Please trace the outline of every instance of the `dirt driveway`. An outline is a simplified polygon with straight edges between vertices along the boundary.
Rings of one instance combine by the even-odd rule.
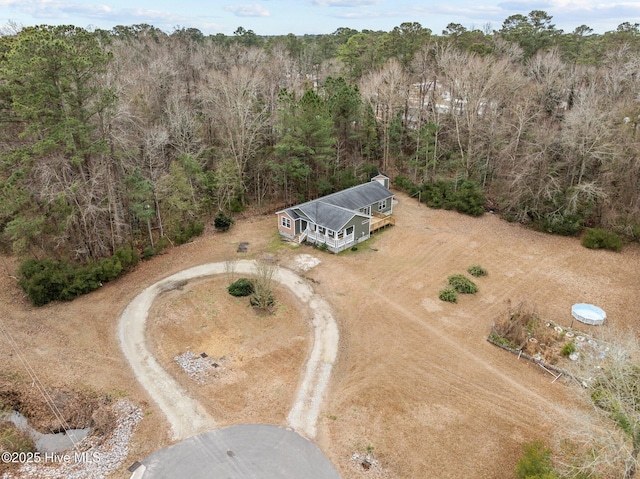
[[[507,307],[525,301],[542,316],[567,326],[572,303],[587,302],[603,307],[609,316],[607,328],[636,328],[640,302],[637,292],[640,251],[637,245],[628,246],[621,254],[583,249],[577,239],[548,236],[503,221],[489,214],[477,219],[427,208],[401,194],[394,210],[397,225],[377,235],[370,245],[335,256],[306,247],[293,248],[278,241],[274,215],[241,217],[227,234],[209,233],[195,241],[146,262],[129,275],[75,301],[36,308],[29,306],[11,276],[17,264],[10,258],[1,258],[0,299],[6,312],[4,322],[44,381],[51,385],[71,384],[103,393],[128,396],[146,411],[133,445],[130,462],[170,443],[168,423],[139,384],[120,349],[117,331],[118,317],[140,291],[165,277],[189,267],[241,257],[251,260],[268,251],[283,267],[295,268],[297,255],[304,253],[319,259],[320,263],[302,275],[331,307],[341,333],[338,354],[318,419],[316,441],[345,479],[362,477],[511,478],[522,442],[548,436],[563,427],[570,427],[576,403],[572,389],[546,375],[537,367],[518,360],[486,342],[491,320]],[[437,300],[449,274],[464,273],[470,264],[481,264],[490,274],[477,280],[479,293],[451,305]],[[19,359],[0,347],[0,360],[7,374],[24,375]],[[379,466],[366,472],[351,457],[371,450]],[[250,242],[248,254],[235,253],[240,241]],[[260,416],[253,414],[246,421],[260,423]],[[123,469],[118,477],[128,477]]]
[[[129,304],[121,316],[118,329],[121,347],[137,378],[165,414],[172,428],[172,439],[181,440],[215,428],[215,421],[197,400],[193,399],[159,364],[147,346],[145,324],[152,303],[160,293],[182,287],[190,280],[210,276],[224,274],[226,265],[223,261],[193,267],[174,274],[146,288]],[[277,266],[272,279],[284,285],[311,311],[314,337],[310,354],[304,370],[295,400],[287,417],[288,425],[298,432],[312,439],[316,434],[316,425],[323,397],[337,353],[338,343],[338,330],[329,306],[300,276],[289,270]],[[256,275],[256,262],[243,260],[232,263],[235,273],[247,275]]]

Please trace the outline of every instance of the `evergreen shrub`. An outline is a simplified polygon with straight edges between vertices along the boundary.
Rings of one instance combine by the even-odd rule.
[[[449,285],[459,293],[466,294],[475,294],[478,290],[477,285],[467,277],[463,275],[451,275],[448,279]]]
[[[621,236],[614,232],[599,228],[587,228],[586,233],[582,239],[582,245],[591,249],[606,249],[614,251],[621,251],[623,243]]]
[[[234,220],[230,216],[226,214],[222,211],[220,211],[214,220],[214,226],[217,231],[223,232],[228,231],[230,227],[234,224]]]
[[[228,287],[228,291],[232,296],[239,297],[243,297],[251,295],[254,291],[253,283],[249,279],[245,278],[240,278],[233,283]]]
[[[204,230],[204,224],[199,221],[192,221],[185,225],[179,225],[173,233],[174,241],[176,245],[181,245],[186,243],[194,237],[201,235]]]
[[[488,274],[487,270],[483,268],[479,265],[471,265],[467,270],[468,273],[475,277],[480,277],[485,276]]]
[[[439,292],[439,299],[443,301],[454,303],[458,303],[457,302],[458,295],[455,289],[451,287],[443,289]]]
[[[559,477],[553,468],[551,460],[551,450],[545,446],[542,441],[538,440],[523,445],[523,454],[518,462],[516,466],[516,479],[557,479]]]
[[[131,247],[117,249],[112,257],[90,262],[84,265],[71,262],[60,261],[49,258],[39,259],[29,259],[23,262],[18,270],[19,284],[34,305],[41,306],[55,300],[71,300],[80,295],[88,293],[98,288],[104,283],[114,280],[139,261],[139,256]]]
[[[583,218],[577,215],[569,214],[550,214],[545,216],[537,222],[539,229],[548,233],[566,236],[576,236],[582,231],[584,223]]]
[[[473,216],[481,216],[484,212],[485,197],[480,186],[473,182],[468,180],[464,181],[452,180],[439,180],[433,183],[423,183],[421,186],[421,200],[429,206],[433,208],[453,210]]]

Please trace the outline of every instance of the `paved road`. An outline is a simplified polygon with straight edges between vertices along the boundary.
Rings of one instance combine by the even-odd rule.
[[[172,479],[176,478],[207,479],[211,478],[274,479],[302,478],[307,479],[339,479],[340,477],[332,465],[315,444],[290,430],[272,425],[236,425],[208,432],[185,440],[178,444],[162,449],[142,460],[142,465],[136,476],[145,479]]]

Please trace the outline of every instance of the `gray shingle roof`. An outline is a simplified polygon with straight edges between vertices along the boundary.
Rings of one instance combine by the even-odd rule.
[[[340,229],[356,214],[363,215],[357,211],[394,195],[378,181],[371,181],[298,205],[285,210],[294,220],[301,213],[317,224],[335,231]]]
[[[310,218],[317,224],[338,232],[357,212],[326,203],[319,199],[297,207],[306,215]]]
[[[394,195],[390,191],[377,181],[373,181],[359,185],[328,195],[315,201],[320,201],[351,210],[357,210]]]

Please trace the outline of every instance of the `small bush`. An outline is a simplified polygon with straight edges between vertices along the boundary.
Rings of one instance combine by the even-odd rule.
[[[552,466],[551,457],[551,451],[541,440],[537,440],[530,443],[523,444],[523,454],[517,464],[516,469],[516,479],[556,479],[559,477]]]
[[[254,291],[253,283],[246,278],[240,278],[233,283],[228,287],[228,291],[232,296],[239,297],[243,297],[251,295]]]
[[[622,238],[617,233],[599,228],[587,228],[586,233],[582,239],[582,245],[591,249],[606,249],[614,251],[620,251],[622,248]]]
[[[475,294],[478,290],[477,285],[472,281],[468,278],[463,275],[453,275],[448,278],[448,282],[451,287],[455,289],[458,293],[467,294]]]
[[[245,206],[243,204],[242,198],[243,197],[239,196],[238,197],[231,199],[229,210],[233,213],[240,213],[244,211],[245,210]]]
[[[445,202],[445,208],[453,209],[459,212],[473,216],[481,216],[484,212],[484,207],[485,197],[480,186],[473,182],[469,181],[464,181],[449,200]]]
[[[187,226],[179,225],[173,233],[174,243],[177,245],[181,245],[189,241],[194,237],[201,235],[204,230],[204,223],[197,221],[191,221]]]
[[[220,211],[214,220],[214,226],[217,231],[223,232],[228,231],[230,227],[234,224],[234,220],[230,216],[226,214],[222,211]]]
[[[485,276],[488,274],[487,270],[483,268],[479,265],[472,265],[467,269],[468,273],[475,277],[480,277]]]
[[[415,188],[410,179],[404,176],[398,175],[397,177],[396,175],[394,182],[394,186],[398,189],[409,192],[412,188]]]
[[[570,342],[565,344],[564,345],[561,350],[561,354],[566,357],[570,356],[572,354],[576,351],[576,347],[573,341]]]
[[[439,299],[443,301],[454,303],[457,303],[457,300],[458,296],[457,291],[453,288],[449,287],[449,288],[442,289],[439,293]]]
[[[114,255],[120,262],[122,266],[125,270],[130,268],[136,266],[140,260],[140,256],[138,254],[136,250],[129,246],[128,247],[120,248],[115,251]]]
[[[162,236],[155,242],[154,246],[148,245],[144,247],[142,254],[143,259],[147,260],[161,253],[164,249],[169,247],[171,244],[170,240],[166,236]]]
[[[97,268],[93,263],[86,266],[77,268],[68,278],[67,282],[60,293],[59,297],[55,298],[60,300],[69,301],[80,295],[86,294],[100,287],[101,283],[99,277],[101,270],[99,266]]]
[[[314,243],[314,247],[319,250],[322,251],[328,251],[329,248],[327,244],[325,243]]]
[[[117,278],[124,270],[124,268],[118,257],[117,258],[115,255],[110,258],[106,258],[101,260],[98,264],[94,265],[93,268],[97,274],[97,279],[101,282],[108,282],[113,280]]]
[[[563,214],[555,214],[553,215],[545,215],[538,223],[539,229],[548,233],[566,236],[576,236],[583,230],[584,219],[577,215]]]
[[[260,293],[259,292],[253,293],[250,299],[250,304],[255,307],[261,309],[265,311],[270,311],[270,309],[275,303],[275,299],[272,291],[264,291]]]
[[[421,186],[421,200],[431,207],[436,208],[452,209],[473,216],[481,216],[484,212],[484,207],[485,197],[480,186],[471,181],[445,180],[440,180],[433,183],[423,183]]]
[[[105,258],[97,262],[93,261],[83,265],[50,259],[30,259],[22,263],[18,270],[19,284],[34,305],[41,306],[55,300],[71,300],[80,295],[88,293],[98,288],[104,283],[114,280],[122,274],[125,270],[119,258],[125,253],[120,252],[109,258]],[[130,253],[130,262],[134,262],[134,255]]]
[[[494,332],[490,332],[489,339],[494,343],[501,346],[516,350],[520,348],[515,344],[508,339],[500,336]]]
[[[60,299],[63,291],[73,279],[74,271],[72,265],[54,260],[45,258],[41,260],[35,259],[29,259],[22,263],[18,271],[19,284],[25,292],[33,304],[37,306],[42,306],[52,301]]]

